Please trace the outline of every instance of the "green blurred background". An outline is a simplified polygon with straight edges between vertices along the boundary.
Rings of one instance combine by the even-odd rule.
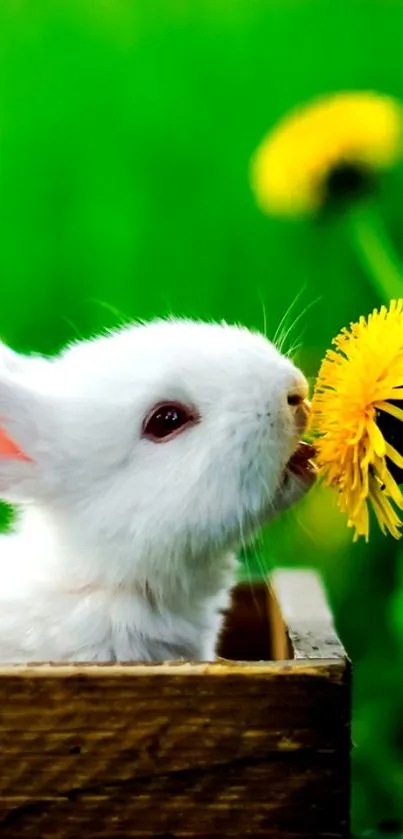
[[[300,343],[296,358],[312,379],[332,337],[344,325],[379,302],[349,247],[340,223],[318,226],[309,222],[292,223],[263,217],[256,207],[247,181],[250,155],[266,130],[289,108],[320,93],[341,89],[370,88],[403,98],[402,38],[403,6],[401,0],[151,0],[2,0],[0,11],[0,227],[1,337],[18,349],[53,352],[67,341],[130,319],[169,313],[242,322],[273,334],[289,306],[287,347]],[[259,574],[262,564],[314,564],[324,572],[340,633],[355,665],[353,829],[372,837],[376,827],[398,832],[403,815],[403,609],[403,566],[400,545],[374,531],[369,545],[354,545],[331,493],[321,490],[311,494],[303,505],[278,521],[251,552],[245,574]],[[401,253],[403,169],[387,176],[381,198],[383,216]]]

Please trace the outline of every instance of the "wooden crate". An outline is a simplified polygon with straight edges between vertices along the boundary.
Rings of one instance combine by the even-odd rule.
[[[283,571],[272,576],[270,595],[264,586],[238,588],[222,644],[222,659],[215,663],[167,663],[159,665],[56,666],[44,665],[0,669],[0,836],[4,839],[57,839],[153,837],[157,839],[239,837],[333,837],[348,837],[350,724],[350,669],[336,632],[318,578],[311,572]]]

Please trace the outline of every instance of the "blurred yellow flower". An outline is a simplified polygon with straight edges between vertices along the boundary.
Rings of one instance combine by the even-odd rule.
[[[328,201],[359,196],[371,183],[373,175],[397,162],[403,150],[403,108],[395,99],[372,92],[340,92],[320,99],[297,109],[288,115],[269,133],[253,156],[251,168],[252,186],[258,203],[263,211],[280,215],[295,216],[313,213],[321,209]]]
[[[312,402],[311,430],[317,434],[317,465],[326,483],[335,486],[339,492],[339,506],[348,516],[348,524],[355,529],[354,540],[363,535],[368,541],[369,531],[368,501],[372,506],[383,533],[388,531],[396,538],[400,537],[399,527],[402,523],[391,502],[403,511],[403,496],[397,482],[403,479],[403,322],[403,299],[391,302],[389,309],[384,306],[342,330],[333,342],[335,348],[328,351],[319,371]]]

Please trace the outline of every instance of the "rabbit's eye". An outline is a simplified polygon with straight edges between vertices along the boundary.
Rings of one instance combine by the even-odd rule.
[[[143,435],[155,442],[160,442],[168,439],[174,436],[181,431],[187,426],[195,421],[195,416],[193,412],[185,406],[175,403],[169,403],[157,405],[146,419],[143,425]]]

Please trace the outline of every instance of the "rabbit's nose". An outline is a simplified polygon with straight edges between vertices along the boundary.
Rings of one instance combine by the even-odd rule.
[[[308,383],[304,375],[300,371],[296,370],[293,374],[291,381],[288,382],[287,399],[288,404],[292,407],[297,407],[307,400],[309,393],[309,388]]]
[[[310,410],[310,402],[308,401],[309,389],[308,383],[303,374],[297,374],[287,392],[287,403],[292,414],[298,432],[303,433],[307,427]]]

